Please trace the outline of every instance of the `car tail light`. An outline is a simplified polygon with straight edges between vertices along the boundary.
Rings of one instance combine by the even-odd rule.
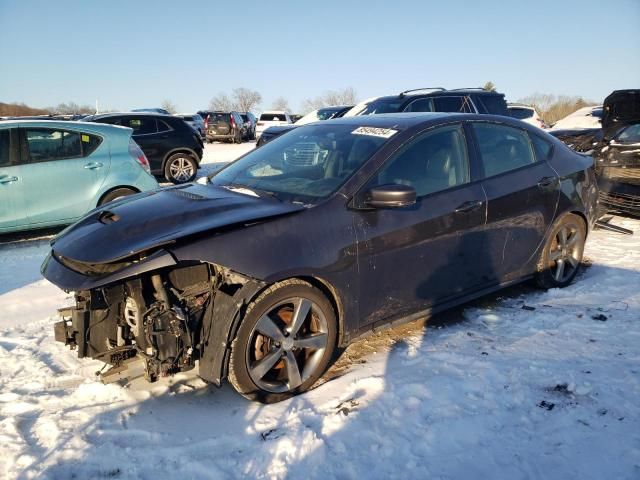
[[[206,131],[208,128],[208,126],[209,116],[207,115],[204,121],[204,127]]]
[[[144,153],[138,145],[133,139],[130,139],[129,146],[129,153],[146,172],[150,174],[150,165]]]
[[[234,128],[235,126],[235,121],[232,115],[230,118],[230,122],[231,128]]]
[[[258,122],[257,125],[259,126],[263,126],[264,124],[264,122]]]

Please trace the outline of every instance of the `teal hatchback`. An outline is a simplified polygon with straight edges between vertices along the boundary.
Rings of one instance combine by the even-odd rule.
[[[12,120],[0,122],[0,233],[49,227],[70,224],[76,221],[89,211],[108,202],[127,195],[158,188],[158,183],[150,173],[149,164],[144,154],[132,138],[132,129],[128,128],[94,123],[44,120],[40,121]]]

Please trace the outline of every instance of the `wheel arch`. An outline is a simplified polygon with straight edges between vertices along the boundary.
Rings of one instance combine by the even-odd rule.
[[[588,236],[590,228],[589,227],[589,222],[585,213],[581,211],[577,210],[573,210],[565,214],[572,214],[580,218],[581,218],[584,223],[585,227],[586,236]]]
[[[337,346],[342,346],[345,338],[344,317],[344,310],[342,301],[336,289],[331,284],[331,283],[321,278],[314,276],[298,276],[293,278],[299,279],[308,283],[320,290],[327,298],[333,307],[337,323],[337,330],[336,342]]]
[[[96,203],[96,207],[100,206],[101,203],[104,198],[110,193],[116,190],[121,189],[125,189],[133,191],[135,193],[139,193],[142,191],[137,188],[129,185],[118,185],[120,186],[115,186],[110,188],[103,192],[102,193],[99,197],[97,202]]]
[[[162,172],[164,173],[168,159],[173,155],[177,153],[185,153],[193,157],[199,167],[201,160],[194,150],[187,147],[178,147],[173,149],[166,153],[163,159],[162,164]]]
[[[221,308],[229,318],[225,319],[227,323],[223,331],[218,331],[213,345],[222,346],[221,352],[215,348],[208,351],[206,362],[201,360],[200,377],[217,385],[221,384],[222,379],[228,375],[231,347],[233,341],[242,322],[248,306],[267,290],[277,284],[292,280],[300,280],[320,290],[326,297],[334,310],[337,324],[336,346],[343,346],[345,342],[344,313],[342,301],[336,289],[327,280],[311,275],[294,275],[267,283],[245,276],[246,283],[230,296],[225,295],[218,300],[227,305]],[[219,309],[217,313],[222,313]]]

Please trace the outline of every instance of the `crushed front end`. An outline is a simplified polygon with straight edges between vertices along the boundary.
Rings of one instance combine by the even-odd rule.
[[[99,377],[105,383],[144,376],[149,381],[192,369],[200,362],[200,377],[219,385],[224,376],[225,361],[228,355],[229,337],[242,308],[261,287],[261,283],[230,271],[223,267],[206,263],[197,263],[189,265],[175,265],[147,271],[119,281],[103,283],[84,290],[75,290],[75,306],[58,310],[61,320],[54,324],[55,339],[76,350],[79,358],[89,357],[106,363]],[[58,257],[48,259],[43,268],[45,275],[50,264],[52,273],[64,268],[71,274],[68,261],[63,260],[67,265],[63,266]]]
[[[630,148],[623,149],[619,148],[604,147],[596,163],[596,169],[600,194],[600,202],[607,210],[640,216],[640,146],[634,150]]]
[[[104,381],[111,381],[143,374],[148,381],[155,381],[159,377],[169,375],[193,368],[200,352],[200,334],[203,316],[207,305],[212,300],[214,285],[211,280],[215,276],[208,264],[198,264],[150,274],[118,283],[75,293],[75,307],[59,310],[62,320],[54,325],[55,339],[77,350],[79,358],[87,357],[98,359],[113,367],[101,375]]]

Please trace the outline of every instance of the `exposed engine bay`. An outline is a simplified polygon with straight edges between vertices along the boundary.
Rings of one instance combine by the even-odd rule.
[[[247,282],[246,278],[221,267],[202,263],[188,266],[159,270],[112,285],[75,293],[76,306],[59,310],[62,320],[55,324],[55,339],[77,350],[79,358],[88,357],[102,361],[112,367],[100,373],[101,380],[106,383],[143,376],[150,382],[180,372],[193,369],[197,361],[203,358],[217,295],[222,304]]]

